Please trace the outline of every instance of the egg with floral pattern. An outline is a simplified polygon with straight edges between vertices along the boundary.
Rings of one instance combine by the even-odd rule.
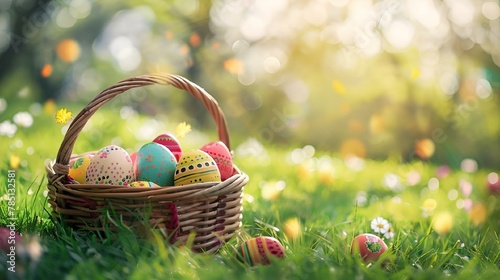
[[[137,153],[137,181],[147,181],[152,182],[160,186],[173,186],[174,182],[174,172],[176,168],[176,159],[172,152],[164,146],[154,142],[150,142],[142,146]]]
[[[183,154],[176,168],[174,178],[174,182],[175,186],[187,185],[190,184],[212,182],[221,182],[220,172],[213,158],[205,152],[198,150],[192,150]]]
[[[73,179],[81,184],[85,184],[86,182],[86,174],[88,166],[90,165],[91,159],[94,156],[89,154],[77,158],[71,161],[70,160],[69,167],[70,167],[68,175]]]
[[[126,151],[120,147],[115,145],[111,145],[103,148],[97,152],[91,160],[86,172],[86,184],[101,184],[125,186],[135,180],[135,177],[132,160]]]
[[[366,233],[365,234],[361,234],[355,237],[352,242],[351,247],[351,254],[360,254],[362,259],[366,263],[372,262],[376,262],[380,257],[388,248],[384,241],[379,237],[375,235]]]
[[[232,176],[233,172],[233,166],[232,157],[230,152],[226,145],[221,141],[215,141],[217,142],[212,142],[203,146],[201,150],[209,154],[213,158],[217,165],[219,169],[221,176],[221,180],[223,181]]]
[[[264,265],[270,265],[273,259],[284,258],[284,249],[281,243],[276,239],[272,237],[264,236],[254,238],[250,239],[243,243],[237,250],[236,258],[240,261],[249,265],[254,266],[259,264]]]

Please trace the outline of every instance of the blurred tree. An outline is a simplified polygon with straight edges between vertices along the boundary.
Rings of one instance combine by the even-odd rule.
[[[480,164],[490,165],[499,164],[500,130],[497,121],[500,116],[498,90],[500,83],[500,28],[500,8],[497,1],[470,0],[448,1],[401,1],[389,0],[367,1],[290,1],[286,0],[264,1],[224,0],[209,1],[189,0],[106,1],[73,0],[45,2],[26,0],[2,4],[0,22],[7,20],[8,26],[0,24],[12,38],[8,47],[0,48],[0,82],[5,85],[1,95],[13,98],[22,87],[30,87],[34,98],[55,98],[70,101],[87,101],[99,91],[119,80],[147,72],[170,72],[183,75],[202,86],[217,99],[226,113],[233,134],[240,138],[255,137],[261,142],[305,145],[312,144],[318,148],[379,158],[394,157],[404,160],[416,159],[415,145],[423,139],[429,139],[436,145],[434,160],[441,162],[453,161],[461,157],[476,157]],[[153,97],[124,99],[118,104],[155,115],[188,115],[196,127],[208,127],[212,122],[199,102],[184,95],[165,96],[148,89]],[[57,48],[64,39],[74,40],[79,52],[74,61],[64,61],[57,52]],[[48,63],[53,71],[48,77],[39,72]],[[25,33],[32,24],[37,30],[24,37],[16,36]]]

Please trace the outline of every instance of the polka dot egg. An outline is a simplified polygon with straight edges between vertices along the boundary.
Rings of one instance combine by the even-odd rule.
[[[130,187],[147,187],[151,188],[155,187],[159,187],[158,185],[152,182],[146,181],[135,181],[129,184]]]
[[[187,152],[181,157],[179,162],[176,168],[174,178],[174,185],[177,186],[192,184],[196,183],[217,182],[221,182],[220,172],[214,160],[211,156],[204,152],[200,150],[192,150]]]
[[[244,243],[238,248],[236,257],[240,261],[248,264],[252,266],[259,264],[264,265],[270,265],[273,258],[284,258],[284,249],[281,243],[276,239],[272,237],[262,236],[248,240]]]
[[[91,160],[86,172],[86,184],[101,184],[125,186],[135,180],[135,177],[132,160],[128,154],[122,147],[111,145],[103,148],[97,152]]]

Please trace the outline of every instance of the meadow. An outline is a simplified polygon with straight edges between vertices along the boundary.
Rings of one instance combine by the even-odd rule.
[[[2,252],[0,265],[1,279],[298,279],[493,279],[499,275],[500,251],[497,197],[489,193],[485,180],[495,171],[478,167],[473,159],[463,160],[447,167],[419,160],[404,163],[397,160],[376,161],[352,156],[347,158],[329,151],[316,150],[313,146],[275,146],[244,135],[233,136],[234,163],[251,178],[244,190],[243,205],[243,221],[241,231],[215,254],[195,254],[186,246],[172,246],[157,233],[149,239],[139,239],[125,227],[120,227],[118,233],[103,235],[75,231],[62,224],[54,224],[50,218],[44,165],[55,158],[65,127],[54,121],[55,104],[26,104],[34,118],[33,125],[18,128],[12,139],[2,135],[1,156],[0,226],[4,227],[10,223],[9,216],[7,185],[9,174],[15,174],[16,197],[15,202],[15,227],[25,241],[17,246],[16,273],[8,272],[7,254]],[[74,152],[94,150],[113,143],[132,150],[143,144],[149,136],[174,130],[176,123],[159,121],[157,131],[142,131],[143,138],[131,137],[150,121],[150,117],[138,114],[116,117],[116,111],[108,109],[99,110],[79,137]],[[247,239],[262,235],[279,239],[285,248],[285,259],[274,259],[272,265],[251,267],[238,261],[235,256],[236,248]],[[350,253],[352,238],[361,233],[374,233],[383,238],[389,248],[379,261],[365,265],[359,256]],[[197,147],[208,140],[217,140],[210,129],[194,128],[181,142],[189,148]],[[379,217],[391,224],[390,231],[375,233],[370,222]],[[77,104],[65,104],[70,111],[77,112],[81,107]]]

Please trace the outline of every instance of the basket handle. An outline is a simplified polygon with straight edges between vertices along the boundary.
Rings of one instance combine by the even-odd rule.
[[[76,139],[91,116],[103,105],[116,96],[130,89],[145,86],[157,84],[162,85],[170,85],[176,88],[184,90],[189,93],[197,99],[201,101],[213,118],[216,124],[219,138],[230,149],[229,137],[225,118],[223,113],[216,100],[202,88],[196,84],[181,76],[163,73],[157,74],[149,74],[123,80],[109,87],[101,92],[84,108],[79,113],[74,119],[70,125],[65,135],[58,152],[56,162],[53,167],[56,174],[68,174],[69,170],[68,165]]]

